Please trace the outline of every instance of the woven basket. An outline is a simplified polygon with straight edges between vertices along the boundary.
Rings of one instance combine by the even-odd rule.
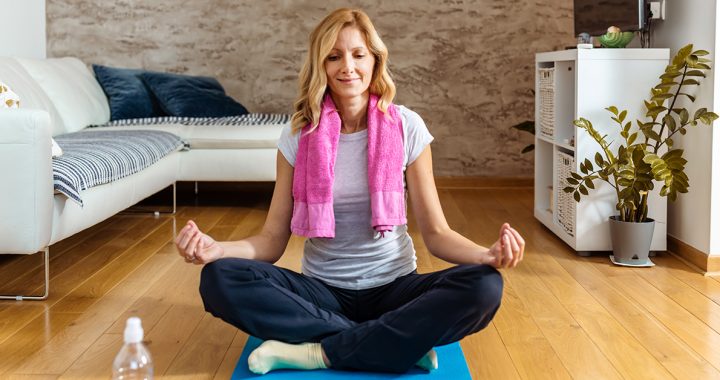
[[[539,92],[539,122],[541,134],[547,137],[553,137],[554,133],[554,125],[555,121],[554,114],[554,95],[555,90],[554,79],[554,68],[538,68]]]
[[[571,176],[575,164],[574,157],[563,152],[558,152],[556,163],[557,167],[556,186],[557,197],[556,210],[555,214],[557,223],[564,228],[569,235],[574,236],[575,226],[576,202],[573,197],[573,193],[567,193],[562,190],[566,187],[571,185],[565,179]]]

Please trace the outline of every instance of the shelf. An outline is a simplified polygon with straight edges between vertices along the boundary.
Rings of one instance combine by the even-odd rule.
[[[557,142],[552,139],[552,138],[539,134],[536,137],[540,140],[563,148],[569,151],[575,152],[575,147],[568,144]]]
[[[562,192],[563,183],[562,178],[579,169],[577,163],[593,158],[598,146],[591,136],[574,125],[573,121],[581,116],[596,123],[594,127],[610,141],[619,139],[620,130],[608,122],[609,118],[606,108],[610,103],[628,111],[628,120],[645,113],[640,100],[646,98],[646,91],[656,85],[658,76],[663,72],[668,62],[669,49],[589,49],[585,50],[568,50],[536,54],[535,67],[535,118],[538,130],[535,136],[534,199],[534,214],[536,218],[573,249],[580,251],[611,251],[608,217],[616,212],[616,194],[611,185],[601,183],[579,203],[567,199],[567,194]],[[665,198],[659,197],[659,186],[650,194],[649,205],[656,223],[651,250],[662,250],[666,248],[667,203]],[[563,160],[563,155],[572,156],[572,163]],[[549,135],[542,135],[544,129]]]
[[[630,48],[618,49],[595,48],[591,49],[570,49],[561,51],[538,53],[536,56],[536,62],[551,62],[564,61],[589,60],[669,60],[669,50],[662,48],[653,49],[645,48]]]

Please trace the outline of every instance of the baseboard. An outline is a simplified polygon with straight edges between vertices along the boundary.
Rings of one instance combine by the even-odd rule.
[[[701,270],[701,271],[707,275],[714,275],[720,272],[720,256],[710,256],[699,250],[681,241],[674,237],[668,235],[667,240],[668,250],[672,253]]]
[[[531,188],[534,184],[533,178],[496,177],[455,177],[449,176],[447,177],[435,177],[436,187],[446,189],[479,189],[502,188]]]

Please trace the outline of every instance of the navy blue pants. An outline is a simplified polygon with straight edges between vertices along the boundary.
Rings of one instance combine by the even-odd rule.
[[[363,290],[349,290],[329,286],[321,281],[268,263],[243,259],[227,258],[208,264],[202,270],[200,292],[207,311],[247,333],[264,340],[271,339],[290,343],[319,342],[334,369],[392,372],[406,372],[434,346],[452,343],[487,326],[499,307],[502,294],[503,281],[498,271],[487,265],[462,265],[436,272],[424,274],[413,273],[398,278],[390,284]]]

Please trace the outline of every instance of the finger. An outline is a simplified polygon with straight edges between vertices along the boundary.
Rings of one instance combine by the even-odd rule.
[[[505,234],[503,236],[503,251],[501,263],[502,263],[502,267],[506,267],[512,262],[513,256],[509,235]]]
[[[184,234],[188,231],[190,227],[187,225],[180,230],[180,232],[179,230],[175,239],[175,244],[178,245],[179,245],[181,241]]]
[[[196,257],[197,253],[199,250],[198,242],[199,242],[203,234],[198,231],[193,235],[193,236],[188,245],[186,251],[188,255],[189,255],[191,259],[195,257]]]
[[[526,244],[525,241],[518,231],[513,228],[509,228],[518,243],[520,249],[519,254],[518,262],[523,260],[524,256],[524,252]]]
[[[505,231],[509,226],[509,224],[507,223],[503,223],[500,228],[500,232],[499,233],[502,238],[503,234]]]
[[[185,233],[182,239],[181,238],[180,246],[184,249],[186,250],[189,243],[196,233],[200,232],[199,231],[196,227],[190,226],[190,227]]]
[[[512,250],[513,255],[513,259],[511,262],[510,266],[514,267],[516,265],[519,258],[520,251],[520,247],[517,241],[515,236],[508,230],[506,233],[510,242],[511,252]]]

